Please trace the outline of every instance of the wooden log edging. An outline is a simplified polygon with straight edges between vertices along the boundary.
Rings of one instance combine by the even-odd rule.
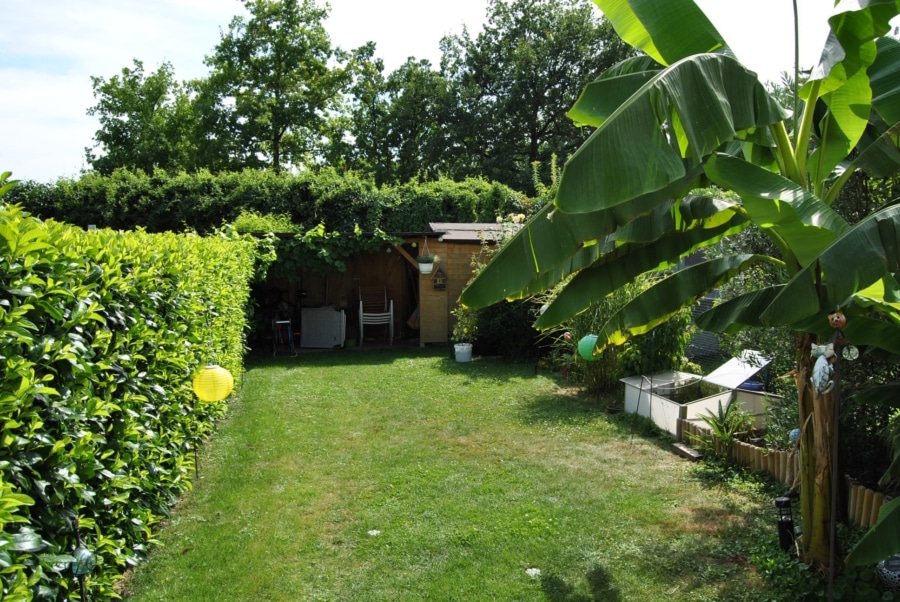
[[[793,486],[799,471],[799,452],[793,451],[767,450],[738,440],[732,447],[731,459],[747,467],[753,471],[764,471],[777,481],[789,487]],[[849,521],[862,528],[869,528],[875,524],[882,506],[892,499],[882,493],[868,488],[847,476],[845,480],[847,505],[846,514]],[[692,445],[696,439],[703,439],[718,444],[708,427],[704,424],[684,419],[678,419],[683,441]]]

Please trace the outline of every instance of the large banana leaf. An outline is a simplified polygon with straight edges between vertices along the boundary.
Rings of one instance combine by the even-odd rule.
[[[787,118],[787,113],[769,95],[754,74],[734,59],[723,55],[703,54],[684,59],[654,76],[603,122],[565,165],[556,200],[557,207],[568,213],[588,213],[614,206],[662,189],[684,178],[687,169],[700,163],[701,159],[737,137],[738,132],[764,128]]]
[[[896,272],[900,266],[900,206],[892,206],[876,212],[847,231],[821,253],[816,262],[809,264],[796,274],[761,316],[764,323],[773,325],[792,323],[823,310],[846,304],[853,294],[870,286],[887,274]],[[816,270],[820,270],[828,286],[822,289],[824,306],[820,306],[819,292],[816,279]]]
[[[900,11],[900,0],[867,0],[863,2],[852,2],[842,3],[829,20],[830,31],[819,64],[813,71],[808,82],[801,91],[801,97],[808,100],[811,93],[817,89],[819,95],[826,94],[837,89],[858,72],[867,68],[875,60],[876,52],[874,40],[882,37],[890,31],[890,22]]]
[[[639,56],[622,61],[602,74],[595,81],[588,84],[567,114],[576,124],[598,127],[635,92],[655,76],[660,70],[660,66],[648,56]]]
[[[849,230],[849,226],[843,218],[811,193],[782,176],[747,162],[724,155],[717,154],[709,158],[705,166],[706,173],[714,183],[740,194],[744,206],[754,223],[769,233],[772,239],[779,247],[786,261],[795,260],[794,268],[805,266],[816,260],[820,253],[841,234]]]
[[[882,349],[892,354],[900,355],[900,325],[893,322],[872,318],[861,315],[851,315],[842,331],[850,343],[859,346],[867,346]],[[826,323],[824,314],[821,320],[822,325]]]
[[[900,553],[900,496],[890,501],[881,508],[877,522],[857,543],[848,556],[846,561],[849,566],[856,566],[871,565],[887,558],[894,554]]]
[[[854,296],[854,305],[877,312],[886,319],[892,320],[900,326],[900,284],[892,274],[886,274],[882,279],[859,291]]]
[[[600,300],[644,273],[674,267],[680,258],[702,247],[716,243],[724,236],[742,229],[747,223],[746,218],[730,209],[727,203],[718,204],[713,198],[686,198],[684,212],[681,205],[672,206],[664,216],[654,212],[618,230],[610,239],[622,244],[600,258],[589,268],[581,271],[569,282],[534,324],[537,329],[552,327],[588,308],[592,302]],[[702,204],[709,208],[720,207],[716,212],[708,217],[695,217],[691,210]]]
[[[692,0],[667,0],[663,2],[656,0],[594,0],[621,38],[632,46],[641,50],[663,65],[669,65],[691,55],[711,52],[725,46],[725,41],[705,15]]]
[[[897,124],[900,120],[900,42],[894,38],[884,37],[877,41],[878,54],[874,63],[868,71],[872,93],[872,103],[884,121],[890,124]]]
[[[749,292],[721,303],[699,315],[695,322],[698,328],[705,331],[732,334],[749,327],[760,327],[764,326],[760,319],[760,315],[778,294],[783,285],[779,285]]]
[[[590,265],[599,257],[601,250],[599,243],[618,227],[629,222],[697,185],[697,178],[703,173],[699,167],[687,172],[682,179],[674,182],[667,188],[635,199],[631,202],[604,210],[575,215],[556,210],[552,205],[546,206],[527,222],[462,293],[460,303],[472,307],[482,307],[502,300],[519,298],[548,289],[572,273]]]
[[[810,175],[813,182],[823,182],[836,166],[847,157],[857,144],[866,128],[869,121],[872,93],[866,71],[860,70],[837,89],[825,95],[823,100],[829,109],[819,125],[819,130],[823,132],[820,146],[811,155],[808,162]]]
[[[891,128],[873,114],[857,147],[857,152],[852,162],[846,162],[841,168],[846,171],[838,181],[845,180],[856,170],[861,169],[874,178],[887,178],[900,170],[900,152],[898,152],[898,139],[900,139],[900,124],[894,124]],[[834,189],[833,193],[829,192],[825,199],[828,204],[832,203],[839,189]]]
[[[671,274],[643,292],[628,303],[611,317],[599,332],[595,351],[599,353],[609,345],[620,345],[632,336],[639,335],[647,332],[725,281],[763,261],[771,261],[770,257],[753,254],[743,254],[718,258],[697,264]]]

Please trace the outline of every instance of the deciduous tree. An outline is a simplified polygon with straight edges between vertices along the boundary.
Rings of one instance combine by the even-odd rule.
[[[592,130],[566,119],[566,113],[580,89],[606,69],[634,52],[616,36],[609,23],[595,12],[589,4],[575,0],[491,0],[484,30],[473,38],[465,28],[460,35],[446,37],[442,42],[442,72],[453,96],[445,156],[455,177],[481,175],[522,190],[532,190],[532,164],[538,160],[548,167],[553,154],[564,158],[576,150]]]
[[[101,126],[94,136],[95,146],[85,150],[88,163],[101,174],[108,174],[120,167],[141,169],[150,174],[157,167],[169,170],[189,168],[194,148],[192,140],[195,118],[188,90],[174,79],[174,70],[170,63],[164,62],[156,72],[145,73],[143,62],[135,59],[132,68],[123,68],[120,74],[108,78],[92,77],[92,87],[97,104],[88,109],[87,113],[98,118]]]
[[[204,62],[212,69],[209,78],[200,85],[200,104],[203,115],[203,149],[224,164],[251,167],[271,167],[278,171],[289,165],[302,165],[314,160],[319,151],[329,111],[338,106],[342,92],[351,79],[348,69],[349,55],[332,47],[330,38],[323,24],[329,9],[318,7],[313,0],[243,0],[250,17],[235,16],[215,50]]]

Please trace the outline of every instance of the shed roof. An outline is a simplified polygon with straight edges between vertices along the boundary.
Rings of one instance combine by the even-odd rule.
[[[467,242],[479,242],[483,239],[490,241],[495,241],[498,234],[510,228],[511,224],[485,223],[453,223],[436,222],[429,223],[429,227],[437,234],[441,235],[444,241]],[[511,226],[517,229],[520,226]]]

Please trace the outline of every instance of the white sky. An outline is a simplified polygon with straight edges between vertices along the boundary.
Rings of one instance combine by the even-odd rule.
[[[0,0],[0,143],[0,172],[12,170],[14,179],[49,182],[61,177],[76,177],[85,168],[84,149],[91,146],[99,123],[85,111],[96,102],[92,93],[90,76],[112,77],[136,58],[144,62],[145,72],[155,71],[164,60],[172,63],[177,81],[205,76],[204,56],[210,54],[233,16],[244,11],[239,0]],[[335,45],[349,50],[371,40],[377,42],[376,54],[385,60],[386,73],[392,71],[410,56],[431,60],[435,68],[440,61],[439,40],[443,35],[461,33],[464,23],[473,34],[481,30],[488,0],[454,0],[446,2],[427,2],[420,0],[330,0],[332,12],[325,24]],[[777,80],[780,71],[792,69],[793,54],[791,4],[790,0],[696,0],[745,64],[757,71],[764,80]],[[825,37],[831,0],[799,0],[801,23],[810,27],[801,30],[801,66],[808,68],[815,65]]]

